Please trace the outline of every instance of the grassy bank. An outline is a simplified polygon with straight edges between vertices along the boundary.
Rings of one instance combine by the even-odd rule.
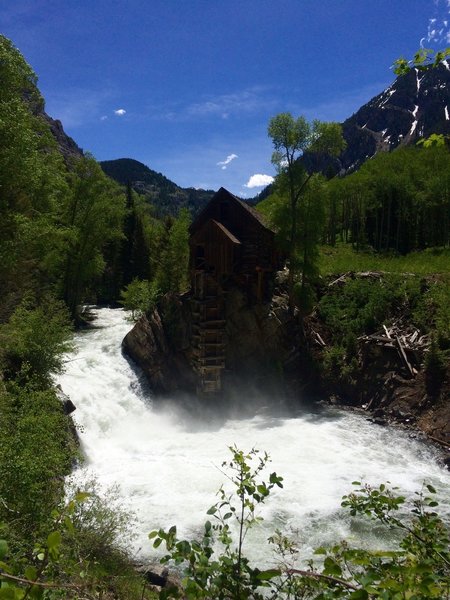
[[[321,247],[319,265],[321,275],[325,276],[342,273],[349,271],[383,271],[391,273],[411,273],[419,275],[442,274],[450,275],[450,248],[432,248],[418,252],[413,252],[403,256],[391,254],[380,254],[368,251],[356,251],[348,244],[338,244],[334,247],[328,246]]]

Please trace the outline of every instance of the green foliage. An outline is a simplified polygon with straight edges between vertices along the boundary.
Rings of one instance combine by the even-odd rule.
[[[36,86],[37,82],[37,77],[18,50],[9,39],[2,35],[0,37],[0,64],[2,85],[0,91],[0,102],[22,94],[28,96],[33,102],[36,107],[42,106],[42,98],[39,93]]]
[[[151,283],[145,280],[134,279],[125,289],[121,291],[121,303],[126,310],[131,310],[131,317],[133,321],[137,320],[141,315],[152,310],[156,303],[160,294],[156,286],[155,281]]]
[[[168,292],[173,292],[178,293],[186,291],[188,284],[189,244],[189,228],[191,221],[191,217],[188,209],[182,209],[175,220],[167,219],[165,235],[162,239],[162,243],[160,249],[159,262],[155,278],[155,286],[164,294]]]
[[[450,47],[437,51],[425,48],[420,48],[415,54],[412,60],[401,57],[394,62],[393,68],[396,75],[406,75],[411,69],[416,68],[420,70],[426,69],[430,67],[435,67],[440,64],[448,57],[450,56]]]
[[[332,345],[324,350],[321,366],[326,376],[332,380],[349,384],[353,383],[359,371],[359,366],[358,361],[355,355],[345,347],[338,344]]]
[[[394,550],[369,550],[351,547],[346,541],[329,548],[318,548],[314,553],[321,561],[310,560],[307,568],[297,568],[295,561],[298,551],[294,543],[277,530],[269,539],[279,556],[278,567],[262,570],[252,566],[242,550],[246,530],[262,521],[255,512],[259,504],[266,501],[275,485],[282,487],[282,479],[272,472],[267,483],[260,482],[261,471],[267,465],[268,455],[261,456],[254,450],[246,454],[233,447],[231,451],[233,458],[222,465],[229,470],[225,474],[233,485],[234,492],[230,495],[219,489],[219,501],[206,512],[214,521],[205,521],[202,539],[189,541],[178,539],[176,527],[152,532],[149,537],[157,549],[163,543],[169,552],[160,562],[172,561],[184,569],[183,590],[163,589],[159,597],[163,599],[184,597],[190,599],[211,598],[235,600],[268,598],[317,600],[336,599],[376,599],[391,600],[448,598],[450,591],[450,572],[449,529],[436,511],[438,504],[433,486],[427,484],[408,504],[405,498],[383,484],[375,487],[354,482],[355,491],[343,497],[342,506],[348,510],[352,519],[370,519],[380,527],[395,531],[398,544]]]
[[[39,305],[28,295],[16,309],[7,324],[0,326],[0,365],[3,369],[7,378],[18,379],[22,382],[32,381],[43,387],[50,385],[52,376],[61,371],[63,364],[63,354],[71,348],[69,340],[71,336],[71,329],[66,308],[62,302],[54,300],[51,296],[44,297]]]
[[[441,278],[432,278],[428,285],[422,290],[422,294],[418,301],[413,313],[413,318],[416,324],[424,330],[435,334],[437,344],[443,350],[450,351],[450,277],[443,277]]]
[[[358,590],[366,594],[353,597],[364,598],[388,598],[393,600],[407,598],[446,598],[450,592],[450,572],[449,533],[448,528],[435,510],[438,506],[435,496],[436,490],[430,485],[425,485],[422,491],[416,493],[414,499],[409,503],[408,517],[403,516],[407,504],[404,496],[397,495],[384,484],[374,487],[367,485],[359,488],[359,482],[354,482],[358,488],[354,493],[344,496],[342,505],[350,510],[350,515],[367,517],[398,533],[400,537],[399,550],[373,552],[350,549],[347,544],[343,544],[327,553],[342,577],[355,583]]]
[[[36,537],[31,552],[24,554],[14,554],[5,539],[0,539],[0,598],[21,600],[27,598],[44,598],[51,600],[66,598],[93,600],[99,598],[114,598],[118,600],[145,600],[156,597],[147,587],[146,582],[137,574],[124,548],[129,536],[127,529],[130,517],[118,506],[117,497],[110,492],[100,497],[96,483],[90,483],[87,492],[74,491],[68,501],[59,508],[53,510],[48,521],[47,531]]]
[[[397,302],[397,295],[396,291],[398,280],[393,279],[389,281],[364,279],[355,278],[333,293],[325,294],[319,302],[319,311],[322,318],[333,333],[334,340],[343,341],[348,334],[359,335],[363,333],[372,333],[388,318],[392,308]]]
[[[379,252],[394,251],[401,254],[432,247],[447,247],[450,241],[450,155],[446,147],[424,145],[420,147],[399,148],[390,153],[379,153],[372,160],[368,161],[356,172],[344,178],[335,178],[328,183],[327,223],[324,237],[332,246],[339,240],[351,243],[358,250],[368,246]]]
[[[329,333],[329,344],[323,352],[322,368],[330,381],[352,383],[359,374],[358,349],[357,337],[370,334],[380,329],[383,324],[387,325],[400,316],[407,319],[421,329],[423,333],[433,333],[440,345],[436,344],[435,352],[425,354],[426,361],[431,361],[427,377],[429,392],[432,386],[442,382],[445,375],[445,366],[448,361],[448,347],[446,333],[449,324],[444,315],[448,314],[448,299],[449,289],[448,280],[418,278],[410,275],[392,275],[379,273],[376,277],[361,277],[349,278],[346,282],[328,289],[318,303],[318,312]]]
[[[52,389],[40,389],[33,380],[21,386],[10,382],[6,389],[0,390],[0,521],[7,522],[15,544],[19,545],[32,543],[33,535],[45,528],[51,511],[63,493],[63,475],[67,475],[72,465],[76,451],[68,418],[63,413],[62,404]]]
[[[71,174],[71,194],[67,203],[62,207],[61,218],[67,233],[66,249],[63,258],[63,297],[73,317],[77,314],[78,305],[89,291],[90,286],[102,273],[105,265],[103,255],[103,250],[108,242],[122,237],[121,227],[125,213],[125,196],[117,185],[106,177],[94,159],[88,156],[78,159]]]
[[[400,255],[393,253],[377,253],[372,250],[362,250],[358,251],[349,244],[337,243],[334,247],[322,245],[320,248],[319,263],[320,272],[322,276],[337,275],[351,271],[358,272],[376,271],[397,274],[408,273],[422,275],[450,273],[450,249],[440,248],[434,248],[421,251],[412,252],[406,255]]]
[[[257,508],[267,500],[275,487],[282,487],[282,477],[267,471],[268,456],[253,449],[248,454],[232,446],[231,458],[223,464],[231,492],[222,487],[218,493],[218,500],[208,511],[201,538],[193,540],[178,539],[176,527],[152,532],[149,536],[155,548],[165,545],[167,553],[160,562],[175,564],[184,571],[183,589],[163,588],[158,595],[162,599],[172,598],[234,600],[270,598],[316,600],[336,599],[427,600],[448,598],[450,591],[450,573],[449,528],[439,515],[435,488],[429,483],[410,500],[385,484],[374,487],[354,481],[355,491],[343,497],[342,504],[353,520],[369,519],[378,527],[395,533],[396,548],[370,550],[354,547],[344,541],[329,548],[317,548],[306,568],[298,568],[296,561],[298,550],[293,542],[277,531],[268,539],[278,554],[277,567],[261,569],[252,565],[244,551],[246,533],[261,522]],[[151,598],[144,583],[134,572],[122,548],[129,517],[118,508],[114,494],[101,498],[96,484],[88,486],[88,492],[74,492],[70,500],[52,513],[46,531],[35,539],[32,552],[19,555],[12,552],[4,530],[0,530],[0,598],[45,598],[49,599],[110,597],[129,600]]]
[[[435,147],[445,147],[447,141],[450,137],[443,134],[439,134],[433,133],[427,138],[421,138],[417,143],[418,146],[422,145],[426,148]]]
[[[282,478],[271,472],[267,482],[261,478],[269,459],[267,454],[262,455],[254,448],[247,454],[234,447],[230,447],[231,459],[223,463],[222,468],[227,468],[227,476],[232,485],[233,491],[229,494],[223,487],[218,491],[219,501],[206,512],[213,519],[205,521],[202,539],[193,541],[179,540],[175,526],[166,531],[153,531],[149,535],[155,549],[164,543],[169,553],[160,561],[164,563],[172,561],[176,564],[185,566],[184,593],[186,598],[214,598],[218,599],[233,598],[264,598],[263,591],[270,586],[270,580],[279,574],[278,570],[262,571],[251,566],[249,561],[243,554],[244,539],[249,530],[262,520],[256,513],[258,505],[265,502],[274,486],[282,487]],[[165,589],[159,597],[180,597],[174,589],[170,596]],[[220,544],[221,550],[218,554],[214,548],[216,544]],[[238,539],[232,539],[235,533]]]
[[[317,246],[323,226],[321,222],[323,213],[321,201],[310,192],[313,184],[309,184],[313,174],[307,174],[302,163],[299,159],[305,151],[317,155],[337,156],[345,147],[341,126],[335,123],[322,123],[316,120],[309,124],[302,115],[296,119],[289,113],[281,113],[270,120],[267,133],[271,139],[275,150],[272,156],[272,161],[278,169],[278,175],[275,183],[277,196],[285,199],[284,217],[281,221],[280,235],[285,239],[285,249],[289,263],[289,296],[290,310],[294,311],[295,295],[302,300],[307,299],[306,286],[313,280],[317,270]],[[300,292],[294,294],[296,273],[300,273]],[[317,176],[313,181],[317,184]]]
[[[49,268],[56,238],[57,226],[54,219],[54,210],[66,193],[65,170],[62,158],[56,150],[56,144],[46,123],[36,112],[42,107],[42,99],[36,87],[36,77],[21,55],[6,38],[0,35],[0,77],[2,84],[0,92],[0,286],[2,292],[2,303],[0,309],[0,322],[5,321],[26,292],[37,287],[41,289],[53,283]]]
[[[135,519],[132,514],[124,510],[119,497],[118,488],[114,487],[103,492],[96,481],[87,481],[82,486],[83,492],[79,492],[79,486],[69,485],[69,495],[72,499],[63,511],[70,509],[70,523],[65,523],[66,527],[62,531],[61,564],[58,570],[60,576],[68,572],[68,567],[73,568],[73,575],[79,576],[77,569],[83,568],[83,579],[92,586],[105,585],[111,586],[107,579],[120,574],[120,580],[126,574],[130,575],[130,560],[128,554],[130,544],[133,538],[132,531]],[[114,586],[118,585],[120,581],[115,581]],[[76,498],[82,498],[81,502]]]

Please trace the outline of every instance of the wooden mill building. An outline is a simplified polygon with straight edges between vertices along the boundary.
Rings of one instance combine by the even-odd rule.
[[[247,293],[249,302],[259,302],[270,296],[271,284],[274,272],[280,268],[280,256],[275,247],[275,231],[265,221],[263,216],[245,202],[237,198],[222,187],[190,226],[190,273],[192,294],[193,334],[193,347],[195,367],[199,377],[199,393],[210,393],[219,392],[221,388],[221,373],[225,366],[225,315],[224,306],[227,289],[237,286]]]

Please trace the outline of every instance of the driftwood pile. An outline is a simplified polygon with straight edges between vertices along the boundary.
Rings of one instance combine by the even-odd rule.
[[[383,325],[383,329],[370,335],[361,336],[357,339],[365,343],[369,343],[388,348],[396,348],[403,363],[412,377],[416,376],[418,372],[414,365],[420,365],[423,354],[428,348],[430,344],[430,340],[428,335],[421,335],[418,329],[410,325],[405,326],[400,319],[389,327]]]
[[[430,343],[429,336],[420,334],[419,330],[409,325],[405,325],[400,319],[389,327],[383,325],[383,329],[370,335],[361,336],[358,339],[364,343],[370,343],[387,348],[396,348],[403,363],[412,377],[416,376],[418,371],[414,365],[419,366],[422,360],[423,354],[427,349]],[[328,287],[340,286],[344,285],[348,280],[356,277],[360,279],[381,279],[384,272],[376,272],[370,271],[357,273],[349,271],[345,273],[330,283]],[[321,337],[316,333],[316,340],[323,348],[326,345]],[[403,275],[411,275],[408,272]]]
[[[411,377],[415,377],[418,372],[417,368],[423,360],[423,353],[427,351],[430,344],[430,340],[428,335],[421,335],[418,329],[410,325],[403,325],[400,320],[388,327],[383,324],[383,329],[371,334],[358,337],[358,340],[364,344],[373,344],[382,347],[392,349],[397,349],[399,356],[409,373]],[[319,333],[311,325],[308,327],[311,338],[319,347],[326,348],[327,344]]]

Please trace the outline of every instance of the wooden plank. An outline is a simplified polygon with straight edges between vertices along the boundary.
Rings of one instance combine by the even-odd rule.
[[[429,435],[427,437],[436,442],[446,447],[450,448],[450,441],[446,441]]]
[[[220,361],[221,364],[225,360],[225,356],[221,355],[223,356],[205,356],[197,357],[197,362],[205,364],[206,363],[210,363],[216,361]]]
[[[384,343],[387,345],[391,344],[395,341],[392,338],[383,336],[375,335],[376,334],[373,335],[365,336],[364,340],[371,341],[375,341]]]
[[[318,332],[315,332],[316,337],[318,342],[319,342],[322,347],[326,347],[326,344]]]
[[[396,339],[401,356],[409,371],[411,376],[414,377],[414,372],[412,367],[408,360],[404,349],[399,337],[397,335]]]

